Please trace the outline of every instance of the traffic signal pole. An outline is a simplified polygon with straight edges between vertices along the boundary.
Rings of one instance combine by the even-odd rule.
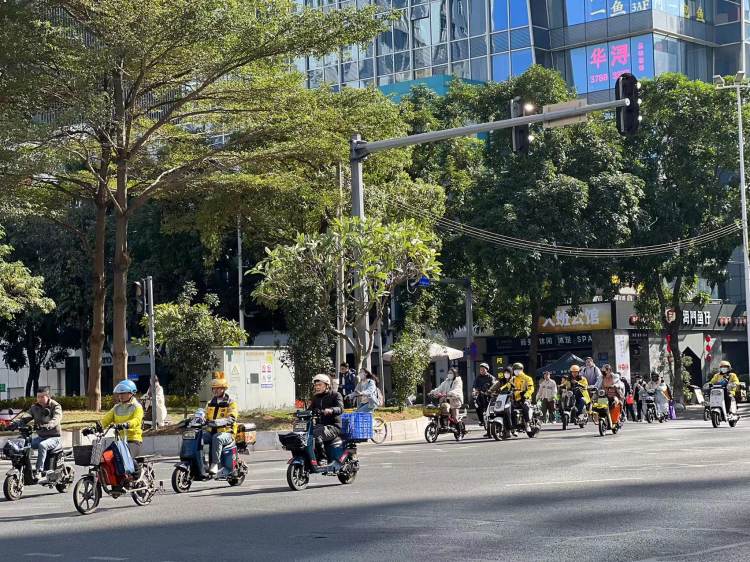
[[[156,383],[155,356],[155,326],[154,311],[153,288],[153,281],[151,275],[146,278],[147,286],[148,311],[149,319],[149,352],[151,401],[152,429],[158,429],[157,416]]]
[[[629,98],[561,110],[466,126],[371,142],[364,141],[359,134],[354,134],[350,141],[350,155],[352,198],[352,216],[364,219],[364,194],[363,163],[368,155],[391,149],[417,145],[488,132],[539,123],[552,122],[580,116],[594,112],[625,108],[633,103]],[[369,341],[369,319],[366,313],[359,323],[358,328],[367,349]],[[364,311],[367,301],[366,291],[360,290],[354,295],[359,304],[358,308]],[[366,353],[363,366],[369,370],[371,366],[370,354]],[[630,74],[619,77],[616,92],[620,90],[620,83],[624,78],[632,78]],[[357,279],[355,271],[355,283]]]

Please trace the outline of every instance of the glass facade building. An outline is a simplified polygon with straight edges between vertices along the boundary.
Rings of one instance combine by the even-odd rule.
[[[405,91],[416,82],[423,81],[434,84],[450,76],[476,81],[502,81],[519,74],[535,63],[558,70],[569,84],[592,101],[609,100],[615,80],[626,70],[646,79],[668,71],[681,72],[692,78],[709,81],[713,74],[733,74],[744,67],[750,52],[746,41],[750,27],[750,0],[296,0],[301,4],[324,10],[373,4],[388,10],[397,10],[398,19],[366,47],[353,46],[322,58],[309,57],[295,61],[297,68],[306,74],[308,87],[317,87],[324,83],[340,87],[363,87],[375,85],[386,91]]]

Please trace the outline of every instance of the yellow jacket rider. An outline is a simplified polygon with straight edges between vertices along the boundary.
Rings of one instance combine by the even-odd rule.
[[[213,396],[206,408],[206,420],[208,424],[207,430],[204,434],[204,444],[210,444],[210,460],[209,475],[217,475],[222,450],[233,443],[236,430],[236,422],[239,414],[237,403],[226,393],[229,386],[222,372],[216,372],[211,384],[211,388]]]
[[[126,427],[117,431],[119,437],[127,442],[131,453],[134,458],[140,456],[142,441],[142,424],[144,415],[143,406],[134,398],[137,391],[135,383],[130,380],[123,380],[116,385],[113,391],[115,399],[115,405],[104,417],[100,423],[105,427],[114,424]]]

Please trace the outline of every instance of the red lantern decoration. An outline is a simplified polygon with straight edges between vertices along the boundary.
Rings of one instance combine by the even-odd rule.
[[[705,341],[709,343],[711,342],[711,336],[709,335],[705,335]]]
[[[706,352],[710,352],[712,349],[710,345],[706,345],[705,348]]]
[[[712,356],[711,354],[707,354],[706,357],[706,361],[709,362],[712,360]]]

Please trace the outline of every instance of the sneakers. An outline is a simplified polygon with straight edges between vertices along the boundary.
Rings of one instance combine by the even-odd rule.
[[[208,473],[209,471],[209,475],[214,476],[218,473],[218,464],[214,464],[216,463],[212,464],[211,464]]]

